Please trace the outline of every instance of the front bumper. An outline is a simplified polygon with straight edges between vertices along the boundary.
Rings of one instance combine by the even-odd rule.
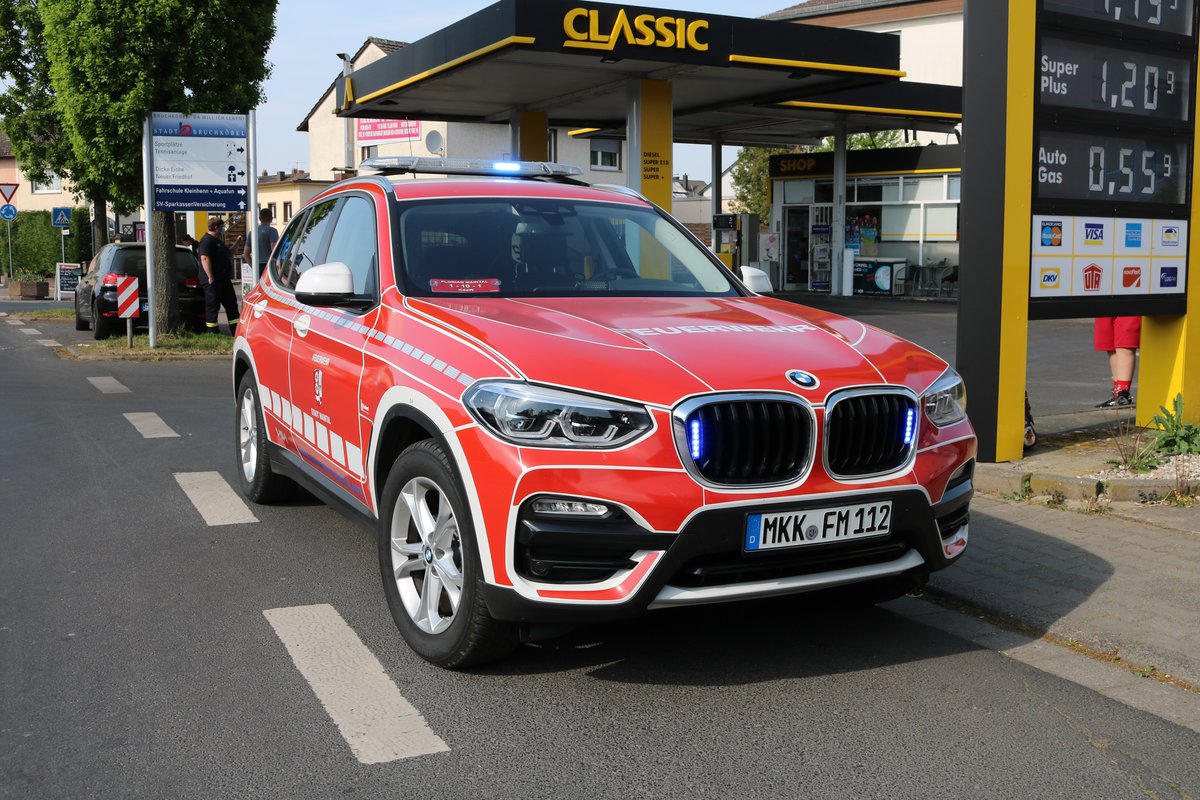
[[[762,504],[727,506],[699,512],[676,534],[650,532],[620,518],[610,525],[553,524],[524,522],[517,538],[517,567],[569,579],[574,574],[585,577],[587,570],[634,569],[647,561],[636,556],[649,550],[658,553],[645,579],[618,604],[548,603],[522,596],[511,588],[486,584],[484,590],[490,612],[498,619],[535,623],[575,623],[627,618],[653,608],[721,602],[804,592],[904,574],[927,574],[950,565],[965,549],[973,485],[969,467],[948,487],[939,503],[931,505],[924,490],[916,486],[849,493],[835,501],[828,495],[793,498]],[[742,548],[747,513],[764,513],[884,499],[893,501],[892,531],[885,537],[749,553]]]

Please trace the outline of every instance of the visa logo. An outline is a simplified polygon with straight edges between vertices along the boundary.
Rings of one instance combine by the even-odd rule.
[[[1084,238],[1085,244],[1092,246],[1102,245],[1104,241],[1104,227],[1103,223],[1084,223]]]
[[[1040,277],[1041,286],[1045,289],[1058,289],[1061,285],[1061,270],[1057,268],[1041,268]]]

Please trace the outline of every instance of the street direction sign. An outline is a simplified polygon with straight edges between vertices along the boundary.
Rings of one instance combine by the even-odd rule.
[[[10,203],[6,203],[0,206],[0,220],[10,222],[16,219],[18,212],[16,206]]]
[[[68,207],[54,207],[52,210],[52,223],[54,227],[66,228],[70,227],[72,209]]]
[[[19,186],[18,184],[6,183],[0,183],[0,194],[6,202],[11,200]]]
[[[151,130],[153,162],[153,203],[156,211],[245,211],[248,204],[248,178],[247,116],[231,114],[200,114],[188,116],[176,113],[154,112],[151,117]]]

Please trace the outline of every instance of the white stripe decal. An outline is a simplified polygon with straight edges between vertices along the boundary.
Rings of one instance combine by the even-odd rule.
[[[315,444],[316,438],[315,421],[313,417],[308,414],[303,414],[303,437],[311,444]]]
[[[303,419],[304,415],[300,408],[292,404],[291,425],[292,429],[298,432],[303,431]]]
[[[323,604],[265,610],[263,614],[283,644],[296,667],[305,679],[360,763],[375,764],[449,751],[449,746],[429,728],[420,712],[405,699],[378,660],[331,605]]]
[[[279,394],[273,390],[269,390],[270,392],[271,407],[273,412],[276,417],[280,417],[282,413],[281,408],[281,398]]]
[[[154,412],[134,412],[124,414],[124,416],[144,438],[178,438],[178,434],[172,429]]]
[[[216,471],[210,472],[174,473],[177,482],[209,526],[214,526],[258,522],[247,506]]]
[[[327,427],[318,421],[316,424],[316,443],[318,448],[324,453],[329,455],[329,432]]]
[[[97,389],[101,392],[106,394],[127,393],[131,393],[129,389],[112,377],[89,377],[87,380]]]
[[[330,452],[331,458],[341,466],[345,466],[345,457],[342,438],[337,434],[330,430]]]
[[[345,443],[346,459],[346,467],[361,479],[363,476],[363,468],[360,448],[349,443]]]
[[[282,410],[280,417],[286,424],[290,424],[292,413],[291,414],[292,408],[290,402],[285,398],[281,398]]]

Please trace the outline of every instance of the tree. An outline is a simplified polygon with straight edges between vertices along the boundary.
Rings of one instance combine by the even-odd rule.
[[[834,150],[834,137],[825,137],[820,145],[809,145],[785,148],[746,147],[741,149],[732,170],[735,197],[730,206],[736,212],[757,214],[761,223],[766,224],[770,214],[769,171],[769,156],[797,152],[825,152]],[[853,150],[897,147],[903,145],[902,132],[898,130],[882,131],[847,135],[847,150]]]
[[[88,241],[105,239],[106,199],[101,186],[85,182],[63,130],[62,118],[56,105],[46,55],[42,23],[37,0],[0,0],[0,76],[10,84],[0,95],[0,121],[25,174],[33,181],[47,182],[52,174],[67,179],[79,195],[86,195],[93,203],[96,210],[93,231]]]
[[[739,213],[752,213],[758,215],[761,224],[766,224],[770,216],[769,161],[771,156],[793,152],[792,148],[746,147],[741,149],[731,172],[735,195],[730,205],[732,210]]]
[[[262,100],[262,85],[271,71],[264,57],[274,33],[275,0],[39,0],[38,7],[55,109],[62,121],[62,134],[72,154],[73,178],[83,187],[102,187],[118,212],[127,213],[142,205],[142,138],[144,121],[152,110],[186,113],[245,113]],[[178,327],[177,285],[169,268],[173,263],[174,213],[154,211],[152,218],[156,289],[154,301],[158,333]]]

